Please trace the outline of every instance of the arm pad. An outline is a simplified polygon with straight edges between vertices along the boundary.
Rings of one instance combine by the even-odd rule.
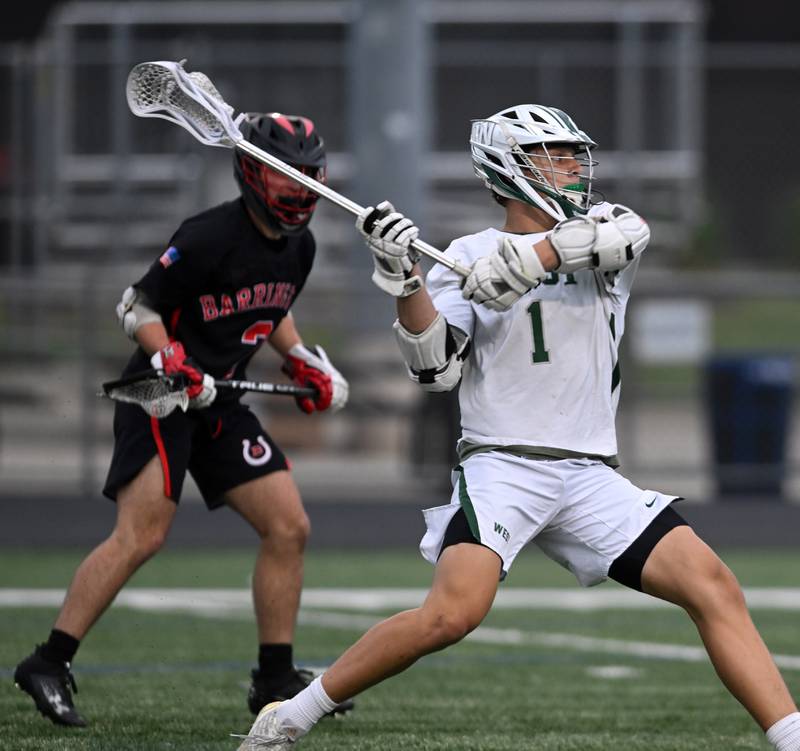
[[[469,354],[470,346],[470,338],[465,332],[448,324],[445,318],[439,313],[427,329],[417,334],[410,332],[397,320],[393,327],[399,347],[407,365],[410,378],[419,384],[425,391],[439,392],[452,390],[460,380],[463,362]]]
[[[149,301],[136,287],[129,286],[124,292],[121,300],[116,307],[116,311],[120,324],[128,337],[135,341],[136,330],[147,323],[162,322],[161,316],[148,305]]]

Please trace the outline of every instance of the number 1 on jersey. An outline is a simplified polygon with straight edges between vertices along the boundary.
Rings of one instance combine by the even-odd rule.
[[[541,301],[533,301],[527,309],[530,316],[531,322],[533,341],[533,346],[532,359],[533,363],[541,363],[550,361],[549,352],[545,347],[545,343],[541,305]]]

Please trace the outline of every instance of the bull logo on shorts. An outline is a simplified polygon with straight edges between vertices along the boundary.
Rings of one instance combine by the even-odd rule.
[[[261,466],[267,463],[270,459],[273,451],[263,436],[258,436],[256,443],[252,443],[247,439],[243,439],[243,458],[250,466]]]

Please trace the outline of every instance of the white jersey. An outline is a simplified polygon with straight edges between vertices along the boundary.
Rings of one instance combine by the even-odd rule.
[[[469,334],[473,346],[463,368],[459,395],[462,429],[459,452],[463,457],[473,451],[494,447],[515,447],[535,455],[600,457],[615,466],[617,449],[615,419],[619,395],[618,345],[624,329],[624,313],[639,258],[618,274],[586,270],[564,275],[552,273],[539,285],[527,293],[507,311],[498,312],[462,298],[459,275],[437,264],[427,276],[427,286],[435,306],[449,323]],[[454,240],[446,252],[468,267],[497,248],[504,233],[493,228]],[[530,234],[531,245],[546,237],[547,233]]]

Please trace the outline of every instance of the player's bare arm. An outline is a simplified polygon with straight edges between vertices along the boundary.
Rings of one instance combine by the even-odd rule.
[[[399,297],[396,302],[399,322],[410,332],[417,334],[427,329],[436,317],[438,313],[426,289],[422,286],[416,293],[405,297]],[[419,265],[414,265],[411,270],[412,275],[421,277],[422,273]]]
[[[269,339],[269,343],[273,348],[281,357],[285,357],[294,346],[303,344],[302,339],[298,331],[294,322],[293,316],[289,313],[283,319],[273,332]]]
[[[162,322],[152,322],[143,325],[136,332],[135,339],[139,345],[147,355],[151,356],[169,344],[169,337],[166,328]]]

